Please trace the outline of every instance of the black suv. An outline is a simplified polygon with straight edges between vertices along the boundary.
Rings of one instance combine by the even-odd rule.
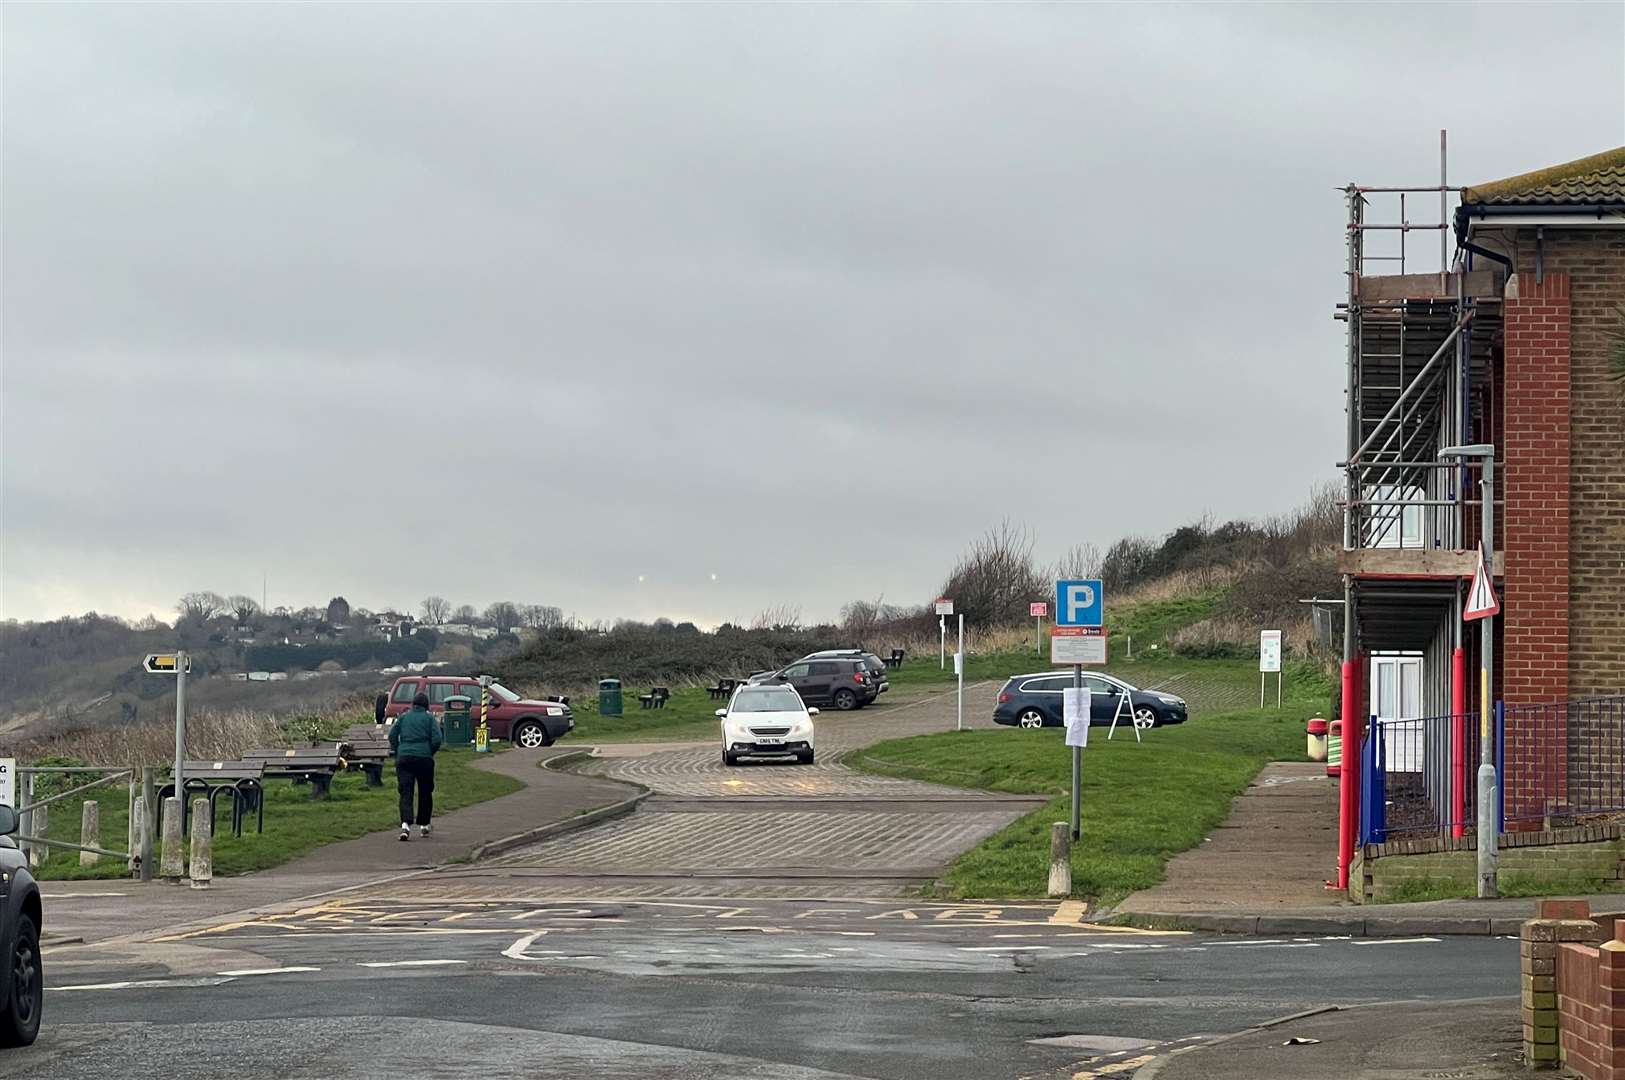
[[[753,676],[750,681],[754,683],[781,682],[790,684],[808,705],[829,705],[842,712],[859,708],[874,701],[880,693],[879,683],[862,659],[840,658],[799,660],[778,671]]]
[[[884,660],[874,653],[856,649],[845,649],[841,650],[827,650],[813,653],[800,658],[804,661],[831,659],[860,659],[876,681],[878,686],[878,693],[886,693],[889,689],[889,670]]]
[[[34,1042],[40,1027],[44,988],[39,941],[42,918],[41,894],[27,867],[27,860],[10,837],[19,827],[16,809],[0,804],[0,964],[0,1047],[26,1046]]]
[[[1000,690],[993,716],[995,723],[1028,728],[1064,725],[1062,691],[1073,686],[1072,672],[1051,671],[1012,676]],[[1183,723],[1188,717],[1187,703],[1182,698],[1161,692],[1142,690],[1112,676],[1090,670],[1083,675],[1084,684],[1091,690],[1091,724],[1110,724],[1123,703],[1123,695],[1128,694],[1128,708],[1124,709],[1123,722],[1133,719],[1150,726]]]

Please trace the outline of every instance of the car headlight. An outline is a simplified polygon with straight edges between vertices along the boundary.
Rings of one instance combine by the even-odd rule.
[[[554,707],[548,707],[545,711],[546,715],[551,716],[560,716],[564,715],[564,711],[562,708]]]

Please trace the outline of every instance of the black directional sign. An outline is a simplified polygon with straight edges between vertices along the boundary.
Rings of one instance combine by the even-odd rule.
[[[177,654],[148,654],[145,658],[143,665],[144,669],[147,673],[162,674],[175,674],[179,667]],[[189,673],[191,666],[191,657],[187,656],[185,662],[185,671]]]

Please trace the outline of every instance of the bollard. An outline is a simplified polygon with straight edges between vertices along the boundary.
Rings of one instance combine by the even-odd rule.
[[[138,796],[131,802],[129,822],[130,856],[127,868],[133,875],[140,870],[142,855],[142,842],[145,826],[145,799]]]
[[[192,808],[191,854],[190,875],[192,889],[206,889],[210,887],[212,876],[212,824],[209,799],[200,797],[194,800]]]
[[[1057,822],[1052,824],[1051,835],[1051,861],[1048,885],[1048,896],[1055,898],[1070,897],[1072,890],[1071,845],[1070,825],[1066,822]]]
[[[182,808],[180,800],[174,796],[163,800],[162,821],[162,848],[159,873],[168,883],[177,884],[185,874],[181,814]]]
[[[99,803],[95,800],[85,800],[82,806],[81,836],[80,844],[85,847],[99,847]],[[87,867],[96,865],[100,857],[95,851],[80,851],[79,856],[80,867]]]
[[[50,805],[37,805],[31,812],[30,835],[45,839],[48,834]],[[28,857],[29,866],[34,869],[38,868],[49,858],[49,848],[43,843],[29,844]]]

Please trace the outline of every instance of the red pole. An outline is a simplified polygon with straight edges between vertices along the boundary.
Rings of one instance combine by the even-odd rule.
[[[1462,646],[1454,649],[1452,665],[1452,708],[1451,737],[1452,817],[1451,834],[1453,838],[1463,837],[1466,809],[1467,772],[1465,751],[1466,745],[1467,676],[1466,665],[1466,651]]]
[[[1339,779],[1339,826],[1338,889],[1348,890],[1358,816],[1358,795],[1357,780],[1360,745],[1359,739],[1361,706],[1358,685],[1358,657],[1343,662],[1340,712],[1341,728],[1341,767]]]

